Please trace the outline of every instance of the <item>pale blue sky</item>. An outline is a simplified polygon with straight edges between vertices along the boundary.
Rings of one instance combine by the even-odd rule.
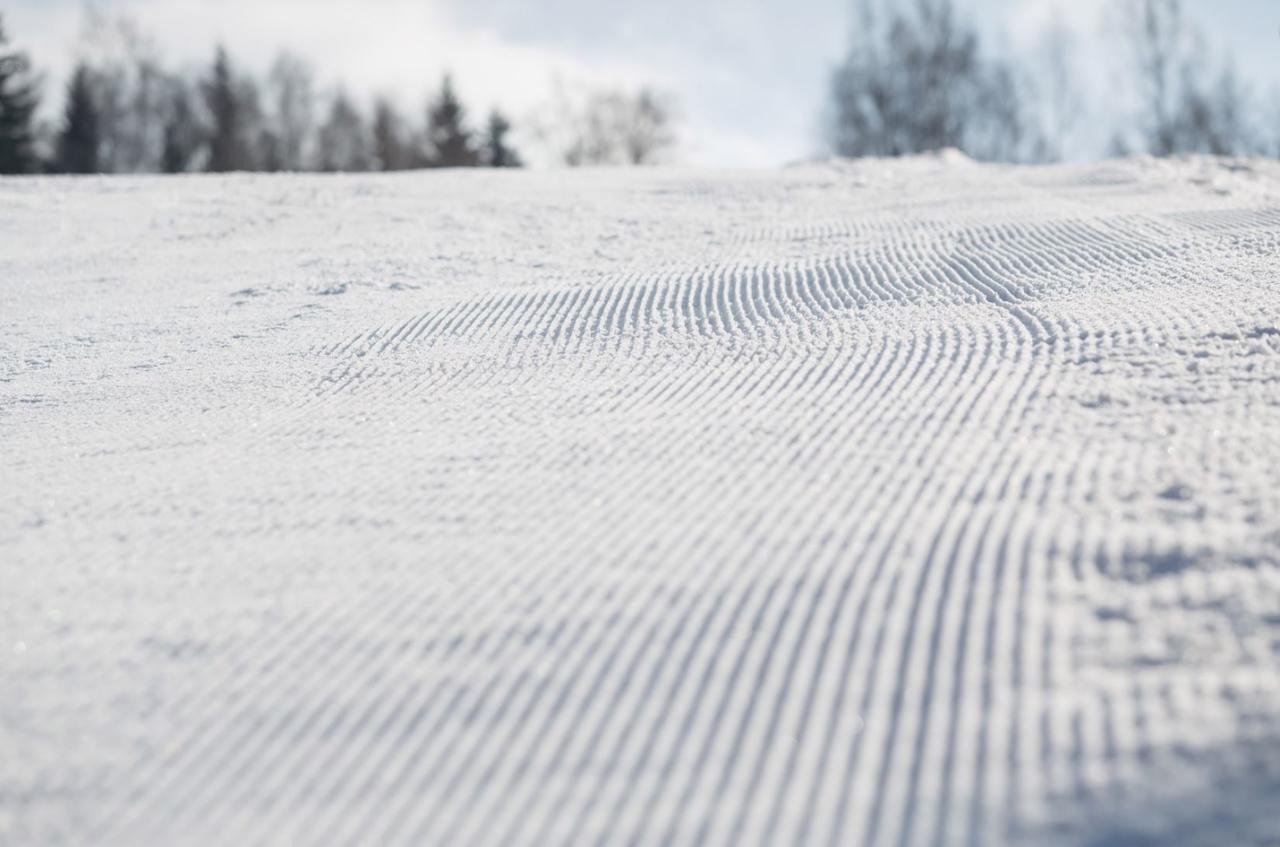
[[[127,11],[155,36],[168,60],[177,65],[205,62],[215,41],[224,40],[243,63],[261,70],[279,47],[290,46],[315,61],[327,81],[345,80],[354,91],[388,93],[415,109],[428,85],[447,66],[455,71],[460,88],[478,110],[499,105],[520,119],[547,97],[555,77],[584,84],[651,82],[675,92],[683,106],[684,122],[681,156],[684,161],[731,165],[769,165],[809,156],[820,149],[820,117],[829,71],[842,52],[850,24],[850,0],[649,0],[642,2],[582,0],[98,0],[102,9]],[[1030,55],[1055,6],[1078,36],[1083,86],[1097,93],[1116,93],[1120,68],[1112,0],[960,0],[975,10],[989,42],[1001,50]],[[1261,95],[1280,85],[1280,0],[1184,0],[1188,14]],[[7,0],[4,11],[10,30],[47,72],[50,93],[55,95],[70,63],[81,23],[83,0]],[[1098,144],[1085,127],[1076,146],[1082,155]]]

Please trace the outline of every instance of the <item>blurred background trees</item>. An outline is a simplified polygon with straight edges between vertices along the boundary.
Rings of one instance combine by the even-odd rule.
[[[205,107],[209,118],[207,169],[211,172],[225,172],[257,169],[251,138],[253,126],[259,117],[256,93],[249,81],[239,79],[233,69],[229,55],[224,48],[219,47],[208,75],[201,86]]]
[[[318,169],[323,172],[353,172],[368,171],[373,168],[374,156],[372,141],[358,108],[343,89],[339,88],[331,98],[327,116],[317,133]]]
[[[829,135],[834,152],[847,156],[897,156],[956,147],[977,158],[999,160],[1023,159],[1035,145],[1020,84],[1013,68],[985,53],[975,24],[959,12],[949,0],[914,0],[906,6],[860,0],[855,33],[847,58],[833,75],[831,96],[834,115]]]
[[[519,154],[511,145],[509,135],[512,128],[511,124],[503,114],[495,110],[490,112],[482,154],[483,164],[492,167],[506,168],[511,167],[520,167],[524,164]]]
[[[408,169],[416,166],[417,162],[403,118],[391,101],[385,98],[379,98],[374,106],[373,139],[374,168],[383,171],[395,171]]]
[[[393,171],[421,167],[519,167],[524,161],[514,146],[510,119],[494,110],[481,132],[469,125],[468,112],[449,75],[443,77],[418,130],[387,97],[376,98],[369,113],[339,82],[326,94],[317,89],[315,69],[296,54],[281,52],[261,80],[241,71],[229,50],[219,45],[206,69],[181,72],[167,70],[156,47],[126,15],[109,16],[90,5],[77,51],[77,64],[66,87],[61,114],[44,151],[40,151],[36,117],[39,83],[25,54],[7,49],[0,20],[0,172],[118,173],[211,171]]]
[[[76,68],[69,83],[63,125],[59,135],[54,170],[61,173],[90,174],[99,172],[99,154],[101,146],[100,128],[91,72],[86,65],[80,64]]]
[[[285,171],[304,171],[311,165],[316,99],[313,70],[303,59],[285,51],[277,57],[272,65],[266,81],[267,123],[275,140],[279,169]]]
[[[559,163],[572,167],[611,165],[645,165],[657,163],[670,153],[676,142],[674,107],[669,98],[652,89],[642,88],[633,92],[622,89],[588,90],[571,91],[562,80],[557,80],[554,94],[534,129],[535,135]]]
[[[337,83],[319,85],[316,71],[304,58],[282,51],[259,78],[239,67],[231,51],[220,46],[204,68],[175,69],[164,62],[157,45],[129,18],[88,7],[73,71],[49,120],[38,118],[40,82],[25,54],[6,46],[0,20],[0,171],[86,173],[273,171],[393,171],[426,167],[520,167],[527,159],[518,146],[529,145],[538,160],[574,167],[645,165],[670,161],[677,146],[678,109],[671,97],[648,87],[571,88],[560,81],[536,113],[517,123],[495,109],[476,120],[448,73],[438,80],[421,113],[409,115],[385,95],[366,102]],[[1081,89],[1081,47],[1060,18],[1051,21],[1033,52],[1019,59],[987,43],[982,30],[958,0],[850,0],[856,14],[847,54],[830,75],[824,137],[828,150],[847,156],[899,156],[952,147],[984,161],[1057,161],[1070,154],[1082,133],[1109,140],[1110,153],[1280,155],[1280,91],[1255,93],[1228,62],[1217,58],[1184,13],[1182,0],[1114,0],[1109,58],[1121,63],[1106,104]]]
[[[473,139],[473,133],[467,125],[466,110],[454,90],[452,78],[447,73],[443,78],[440,91],[428,106],[426,121],[426,142],[423,162],[430,167],[474,167],[480,163],[480,155]]]
[[[831,77],[828,143],[836,154],[894,156],[955,147],[977,159],[1000,161],[1054,161],[1062,158],[1086,105],[1077,84],[1079,74],[1074,43],[1059,19],[1051,24],[1034,60],[1022,68],[986,49],[975,22],[952,0],[856,0],[855,29],[848,53]],[[1265,154],[1274,149],[1252,124],[1256,113],[1252,96],[1227,62],[1215,67],[1204,37],[1185,20],[1180,0],[1117,0],[1113,11],[1135,103],[1133,118],[1113,128],[1112,153],[1143,152],[1158,156],[1193,153],[1228,155]]]
[[[35,149],[34,116],[39,103],[37,80],[32,75],[29,61],[25,54],[7,49],[8,43],[2,18],[0,18],[0,174],[19,174],[33,172],[39,168],[40,161]]]
[[[164,173],[181,173],[193,169],[201,160],[205,144],[205,127],[197,108],[194,86],[183,78],[174,77],[169,80],[166,107],[161,168]]]
[[[1249,124],[1250,98],[1227,61],[1215,69],[1202,34],[1191,28],[1183,16],[1180,0],[1126,0],[1120,7],[1122,33],[1126,38],[1141,97],[1139,125],[1128,137],[1121,135],[1122,149],[1129,147],[1161,156],[1183,153],[1207,153],[1223,155],[1266,151]]]
[[[1086,104],[1076,80],[1077,66],[1077,44],[1068,29],[1059,9],[1055,8],[1048,26],[1037,47],[1041,60],[1031,70],[1034,114],[1032,120],[1037,121],[1040,131],[1033,157],[1047,161],[1060,161],[1071,146]]]
[[[104,172],[127,173],[159,170],[162,162],[165,115],[165,92],[169,84],[161,65],[156,45],[146,37],[132,20],[124,17],[111,17],[91,6],[86,8],[86,18],[80,46],[80,66],[86,70],[88,84],[97,114],[99,146],[96,159]]]

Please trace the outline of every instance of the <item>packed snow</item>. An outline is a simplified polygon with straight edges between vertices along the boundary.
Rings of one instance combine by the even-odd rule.
[[[1280,164],[1204,158],[1031,168],[986,166],[949,155],[897,161],[821,162],[758,174],[668,170],[0,180],[0,844],[153,844],[1277,844],[1280,826]]]

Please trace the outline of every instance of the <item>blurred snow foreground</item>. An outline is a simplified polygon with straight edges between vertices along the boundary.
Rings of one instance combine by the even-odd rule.
[[[1275,844],[1280,801],[1280,168],[1260,162],[1139,160],[1057,168],[989,167],[946,156],[889,162],[829,162],[745,175],[670,171],[4,180],[0,193],[0,844]]]

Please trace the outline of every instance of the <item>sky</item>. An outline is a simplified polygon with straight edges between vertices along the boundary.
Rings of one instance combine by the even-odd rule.
[[[95,0],[101,10],[128,14],[156,41],[169,65],[195,68],[208,62],[215,43],[225,43],[243,67],[262,73],[279,50],[286,47],[312,60],[326,85],[341,82],[354,93],[387,95],[416,112],[444,70],[453,71],[460,92],[477,114],[497,106],[524,123],[546,102],[558,81],[570,88],[651,85],[673,94],[681,117],[678,161],[704,165],[771,166],[822,153],[822,116],[829,75],[844,51],[851,25],[851,0]],[[1073,34],[1080,58],[1081,86],[1088,92],[1110,92],[1121,71],[1112,0],[959,0],[975,14],[986,41],[996,52],[1033,57],[1055,10]],[[1221,56],[1229,56],[1250,87],[1262,94],[1280,85],[1280,0],[1184,0],[1184,7]],[[83,28],[85,0],[4,0],[5,27],[45,74],[46,102],[57,104]],[[1085,157],[1102,143],[1084,126],[1073,148],[1075,157]]]

